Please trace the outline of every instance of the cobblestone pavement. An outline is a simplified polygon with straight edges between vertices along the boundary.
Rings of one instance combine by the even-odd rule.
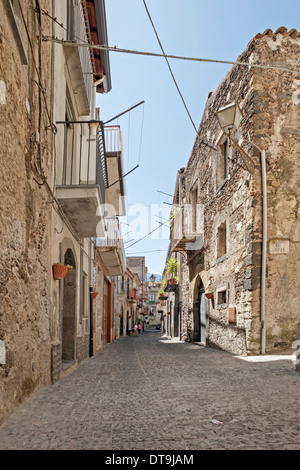
[[[165,338],[160,332],[148,330],[140,336],[122,338],[107,346],[98,354],[82,363],[74,370],[55,384],[39,390],[17,409],[0,429],[0,449],[98,450],[158,450],[162,451],[212,449],[251,449],[300,449],[300,417],[299,406],[300,374],[296,372],[290,356],[286,356],[283,360],[252,362],[225,352]]]

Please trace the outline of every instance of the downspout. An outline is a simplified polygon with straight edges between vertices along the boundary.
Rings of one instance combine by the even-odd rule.
[[[93,289],[90,285],[89,289],[90,303],[90,333],[89,350],[89,357],[92,357],[93,355]]]
[[[92,357],[94,352],[93,336],[94,332],[94,310],[93,293],[94,281],[93,274],[94,249],[94,245],[91,239],[90,241],[90,254],[89,258],[90,268],[90,280],[89,292],[90,298],[90,331],[89,352],[89,356]]]
[[[179,338],[181,341],[182,337],[182,253],[180,252],[179,276]],[[179,176],[179,204],[181,210],[182,186],[182,174],[180,171]]]
[[[261,278],[261,297],[260,302],[261,324],[262,328],[261,335],[261,353],[265,355],[266,343],[266,337],[265,314],[265,302],[266,280],[266,265],[267,243],[267,199],[266,176],[266,168],[265,151],[261,149],[260,153],[261,161],[261,168],[262,190],[262,255]]]

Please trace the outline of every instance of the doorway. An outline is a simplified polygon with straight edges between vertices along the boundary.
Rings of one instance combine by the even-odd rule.
[[[206,302],[205,291],[204,286],[200,277],[200,275],[196,282],[195,287],[194,293],[193,316],[193,342],[200,342],[206,344]]]
[[[102,337],[103,345],[104,345],[111,342],[111,323],[112,325],[111,318],[111,286],[108,280],[104,276],[103,293],[103,314],[102,333]]]
[[[74,255],[72,250],[70,248],[66,250],[64,257],[64,265],[70,265],[73,267],[72,271],[67,273],[67,274],[63,281],[63,304],[62,327],[62,362],[65,364],[75,360],[76,329],[76,268]]]

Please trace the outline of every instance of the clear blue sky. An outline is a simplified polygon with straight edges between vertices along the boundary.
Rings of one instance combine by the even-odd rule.
[[[99,95],[97,104],[100,108],[101,119],[105,121],[143,100],[146,104],[137,108],[111,124],[120,124],[123,137],[125,171],[130,171],[139,161],[140,167],[126,177],[128,204],[128,216],[124,220],[123,230],[127,255],[145,256],[149,272],[161,274],[165,264],[166,252],[168,246],[168,229],[158,230],[135,245],[129,246],[158,226],[157,221],[168,217],[170,207],[163,202],[171,202],[171,198],[157,191],[173,194],[177,170],[185,166],[190,155],[195,138],[195,132],[176,89],[164,58],[159,58],[110,52],[112,89],[107,95]],[[281,26],[300,30],[300,0],[253,0],[249,1],[233,0],[212,0],[208,2],[201,0],[146,0],[148,8],[166,54],[232,61],[236,60],[256,34],[270,28],[274,31]],[[161,53],[159,46],[142,0],[106,0],[106,8],[108,35],[108,45],[133,50]],[[230,66],[170,59],[170,64],[195,125],[198,129],[208,94],[215,89]],[[139,214],[136,204],[144,204]],[[160,206],[161,214],[155,214]]]

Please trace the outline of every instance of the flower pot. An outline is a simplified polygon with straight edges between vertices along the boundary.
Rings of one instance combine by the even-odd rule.
[[[206,292],[205,294],[206,298],[211,299],[212,299],[213,295],[213,293],[211,292]]]
[[[98,292],[95,291],[91,294],[93,295],[93,299],[95,299],[97,297],[98,293]]]
[[[172,278],[168,280],[168,284],[170,285],[174,285],[175,283],[175,278]]]
[[[68,266],[59,264],[54,264],[53,267],[53,278],[56,280],[60,280],[64,279],[64,278],[68,272]]]

